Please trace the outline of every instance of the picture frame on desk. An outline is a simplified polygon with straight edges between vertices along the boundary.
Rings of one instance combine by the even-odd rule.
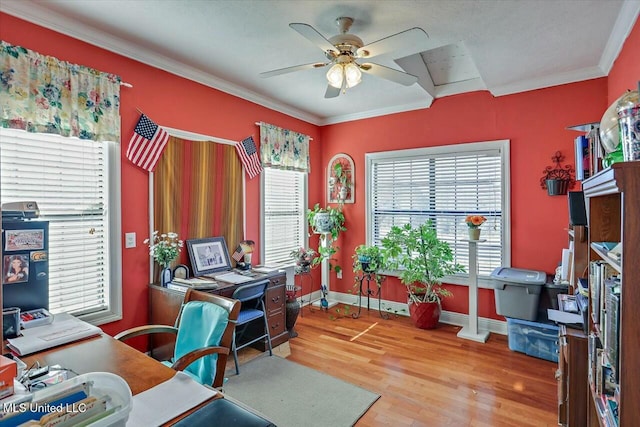
[[[202,276],[231,269],[231,264],[225,238],[221,236],[208,238],[187,240],[187,248],[194,276]]]

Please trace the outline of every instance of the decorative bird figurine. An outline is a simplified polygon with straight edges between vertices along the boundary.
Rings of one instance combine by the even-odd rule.
[[[328,310],[329,304],[328,306],[328,302],[326,298],[328,292],[327,291],[326,285],[322,285],[321,287],[322,297],[320,301],[320,305],[322,309]]]

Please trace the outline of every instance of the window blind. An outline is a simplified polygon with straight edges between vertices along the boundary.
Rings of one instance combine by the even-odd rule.
[[[373,244],[379,245],[392,226],[406,224],[419,225],[430,219],[435,224],[439,238],[449,243],[454,253],[454,261],[468,267],[468,227],[464,221],[467,214],[483,214],[488,220],[482,227],[481,238],[488,240],[478,247],[479,275],[488,275],[503,262],[503,159],[500,148],[478,149],[478,144],[471,144],[475,149],[467,150],[458,145],[450,153],[441,147],[435,152],[429,149],[411,150],[406,155],[401,151],[391,152],[386,155],[379,153],[371,160],[369,183],[371,204],[370,213],[370,237]]]
[[[107,142],[97,142],[48,134],[38,134],[2,129],[2,143],[0,149],[0,161],[2,194],[2,203],[17,201],[36,201],[40,210],[40,219],[49,221],[49,308],[52,313],[67,312],[77,315],[93,313],[109,309],[109,246],[108,195]]]
[[[305,207],[306,189],[306,174],[300,172],[270,168],[265,168],[263,172],[263,216],[264,220],[263,233],[263,244],[264,250],[263,263],[268,265],[281,263],[292,262],[290,251],[305,245],[306,237],[306,211]]]

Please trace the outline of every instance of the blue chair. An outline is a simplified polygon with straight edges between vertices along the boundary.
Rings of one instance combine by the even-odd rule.
[[[114,338],[122,341],[141,335],[156,333],[169,333],[176,334],[176,339],[172,361],[163,361],[164,364],[176,370],[185,372],[195,380],[203,384],[219,388],[223,385],[227,358],[233,340],[235,322],[239,314],[241,305],[239,301],[208,293],[188,289],[185,295],[184,301],[175,326],[157,325],[148,325],[132,328],[117,334]]]
[[[236,324],[235,332],[233,336],[232,347],[237,376],[240,373],[237,352],[240,349],[257,342],[266,338],[269,350],[269,355],[273,355],[266,310],[264,300],[266,289],[270,282],[269,280],[264,280],[251,284],[243,285],[237,288],[234,292],[232,298],[241,301],[241,307]],[[251,322],[258,320],[261,319],[264,323],[264,333],[240,345],[237,344]]]

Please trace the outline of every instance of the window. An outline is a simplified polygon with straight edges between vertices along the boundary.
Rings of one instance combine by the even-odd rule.
[[[265,168],[262,174],[263,199],[262,208],[262,239],[263,253],[262,262],[267,265],[283,263],[293,263],[289,253],[295,249],[307,245],[306,204],[307,173],[271,168]]]
[[[439,238],[449,243],[454,253],[454,261],[468,267],[468,230],[464,220],[467,214],[481,214],[488,218],[482,229],[481,238],[487,241],[478,246],[479,277],[488,276],[495,267],[510,265],[509,231],[509,145],[507,140],[501,141],[475,143],[367,154],[367,242],[378,245],[392,226],[410,223],[416,226],[430,219],[435,223]],[[449,278],[448,283],[466,283],[466,281]]]
[[[2,203],[20,201],[36,201],[40,211],[40,219],[49,221],[49,308],[52,313],[68,312],[94,323],[107,323],[121,318],[121,284],[120,205],[119,201],[120,181],[120,157],[118,144],[111,142],[99,142],[63,137],[57,135],[29,133],[21,130],[1,129],[2,143],[0,148],[1,190]]]

